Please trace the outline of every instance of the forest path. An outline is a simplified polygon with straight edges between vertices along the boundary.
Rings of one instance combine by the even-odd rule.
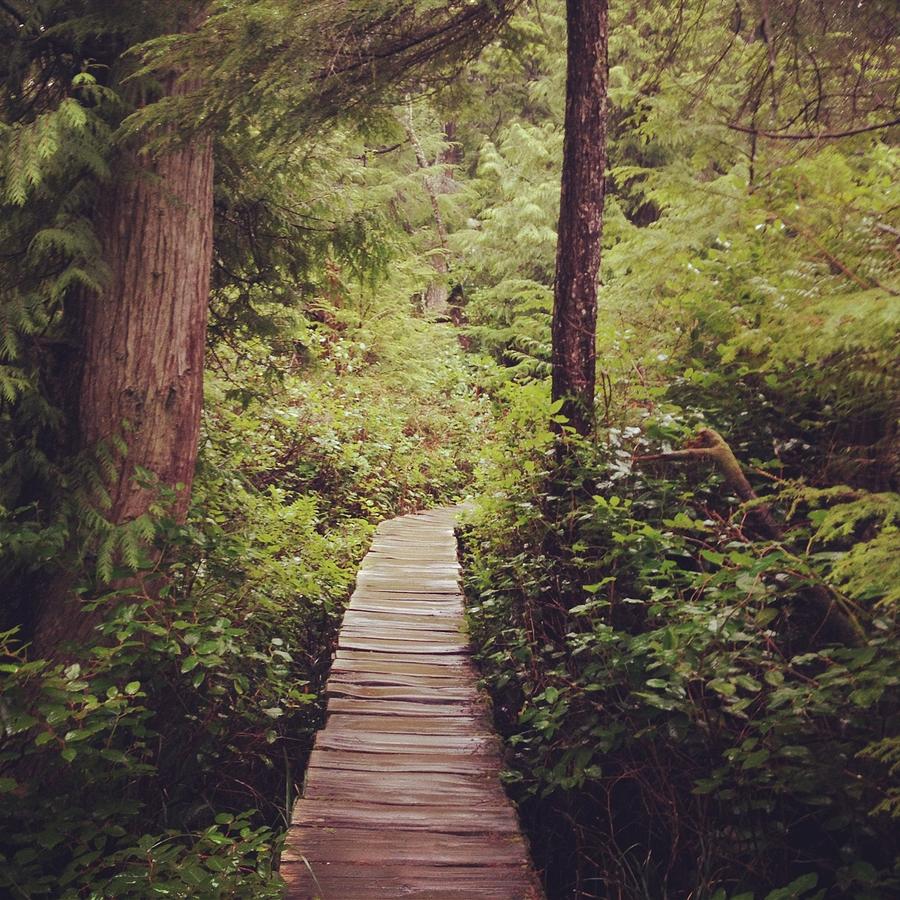
[[[302,798],[296,803],[280,870],[288,885],[285,897],[324,900],[371,900],[375,898],[491,898],[495,900],[537,900],[541,895],[514,809],[499,783],[500,749],[468,655],[454,533],[455,509],[441,509],[382,522],[363,562],[344,620],[328,686],[327,725],[316,737]]]

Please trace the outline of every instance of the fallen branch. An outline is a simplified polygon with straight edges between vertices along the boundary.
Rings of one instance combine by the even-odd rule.
[[[721,473],[726,483],[743,502],[754,519],[759,533],[770,540],[780,543],[784,541],[784,530],[775,517],[770,506],[756,494],[745,475],[739,462],[728,444],[720,434],[711,428],[702,428],[684,449],[658,454],[635,457],[634,463],[661,462],[697,461],[711,462]],[[816,612],[822,616],[820,628],[827,629],[841,643],[851,646],[859,645],[865,634],[855,616],[839,607],[837,600],[824,584],[814,583],[810,585],[808,597]]]

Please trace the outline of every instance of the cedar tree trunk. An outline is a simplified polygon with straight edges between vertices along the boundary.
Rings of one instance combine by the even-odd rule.
[[[587,434],[592,430],[595,385],[597,286],[600,264],[606,161],[606,122],[608,67],[607,43],[608,31],[607,0],[567,0],[567,84],[563,165],[552,331],[552,394],[554,400],[563,400],[562,412],[578,433]]]
[[[101,294],[83,294],[74,313],[78,365],[72,389],[77,431],[76,448],[86,450],[121,439],[127,446],[126,456],[113,451],[117,471],[106,485],[112,504],[100,512],[118,525],[142,515],[154,498],[154,490],[135,484],[135,467],[150,470],[162,485],[179,488],[172,512],[179,521],[186,514],[197,454],[212,251],[212,140],[200,137],[171,149],[154,159],[126,153],[118,163],[119,174],[100,201],[94,223],[110,273],[107,286]],[[62,642],[86,640],[97,622],[80,609],[63,578],[39,601],[35,626],[35,650],[51,656]],[[169,94],[187,92],[191,87],[170,77]]]
[[[150,470],[164,485],[182,485],[175,506],[176,519],[186,513],[196,458],[202,400],[203,371],[212,249],[212,147],[210,139],[201,137],[152,162],[131,160],[130,173],[113,186],[99,212],[99,229],[105,258],[112,271],[108,289],[100,296],[86,297],[79,318],[81,369],[77,406],[80,445],[87,448],[121,434],[129,450],[110,489],[112,504],[107,516],[118,524],[144,514],[154,493],[133,483],[136,466]]]

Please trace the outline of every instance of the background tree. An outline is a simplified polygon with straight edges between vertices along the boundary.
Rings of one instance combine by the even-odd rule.
[[[571,0],[566,7],[567,35],[567,66],[565,130],[552,332],[552,398],[562,401],[562,412],[576,432],[588,435],[593,425],[596,357],[597,286],[600,264],[606,160],[608,56],[608,21],[606,0]]]
[[[374,149],[397,142],[397,112],[366,71],[358,94],[381,101],[343,110],[298,103],[311,117],[291,120],[286,103],[315,93],[321,54],[299,73],[294,49],[315,46],[324,31],[294,32],[298,5],[259,4],[253,12],[263,24],[280,15],[277,35],[292,39],[278,60],[252,43],[253,24],[242,19],[231,35],[236,55],[242,46],[287,73],[240,110],[201,122],[203,76],[195,72],[191,92],[162,94],[157,72],[187,71],[179,58],[137,75],[127,49],[170,27],[160,3],[158,20],[136,5],[29,4],[28,23],[0,18],[13,48],[3,96],[0,350],[0,554],[2,558],[2,745],[0,749],[0,894],[61,896],[75,892],[118,896],[247,894],[278,897],[277,842],[321,712],[322,688],[342,607],[374,522],[389,515],[455,500],[483,437],[484,403],[474,396],[454,336],[415,316],[411,300],[433,276],[420,231],[434,226],[417,218],[424,193],[413,153],[375,155]],[[178,524],[174,489],[148,474],[150,507],[131,522],[111,524],[100,499],[119,485],[123,442],[79,449],[76,404],[82,294],[100,298],[91,317],[128,305],[107,294],[113,273],[104,263],[100,212],[128,197],[151,196],[164,211],[172,193],[153,175],[211,136],[215,158],[213,275],[199,452],[186,520]],[[27,629],[36,573],[68,572],[79,618],[56,606],[68,639],[93,626],[62,662],[40,657]],[[465,46],[486,38],[464,4]],[[426,57],[420,55],[415,84],[428,80]],[[95,325],[103,335],[118,327],[113,316]],[[240,19],[248,4],[220,5]],[[116,234],[112,247],[140,249]],[[129,161],[130,153],[150,143],[150,152]],[[357,4],[345,27],[361,23]],[[447,53],[451,69],[466,57]],[[395,39],[397,19],[384,26]]]
[[[897,692],[886,672],[896,666],[896,552],[896,375],[888,360],[897,347],[896,218],[896,13],[885,4],[741,3],[742,23],[735,32],[734,3],[623,4],[610,10],[609,171],[604,236],[604,301],[598,309],[598,438],[574,459],[564,487],[591,486],[559,516],[558,483],[546,372],[547,325],[509,276],[533,273],[528,254],[502,255],[502,264],[474,260],[477,249],[498,247],[509,213],[522,211],[523,242],[537,259],[534,206],[554,214],[539,188],[536,163],[558,138],[559,116],[544,114],[545,136],[522,125],[559,84],[532,62],[539,52],[522,54],[523,79],[544,75],[511,117],[507,143],[486,148],[479,162],[497,177],[480,180],[481,227],[465,234],[479,284],[469,311],[479,314],[478,345],[498,360],[493,391],[503,412],[500,444],[489,453],[474,527],[466,534],[472,626],[514,763],[510,783],[545,868],[548,894],[554,897],[732,897],[893,896],[896,885]],[[783,524],[782,540],[774,543],[739,497],[709,469],[635,466],[635,458],[699,445],[705,426],[725,435],[753,488]],[[812,584],[859,621],[866,635],[860,647],[822,630],[822,615],[806,600]],[[570,608],[562,641],[547,642],[540,618],[553,605]],[[509,336],[519,326],[535,336],[530,356],[511,365]],[[535,22],[532,47],[553,38]],[[759,26],[767,8],[773,37],[763,40]]]

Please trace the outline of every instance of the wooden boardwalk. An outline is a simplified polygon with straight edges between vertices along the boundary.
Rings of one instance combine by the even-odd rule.
[[[329,682],[327,724],[316,738],[302,797],[296,804],[280,871],[288,884],[286,897],[325,900],[372,900],[376,898],[491,898],[495,900],[535,900],[542,897],[514,811],[499,782],[500,751],[468,657],[453,529],[455,510],[443,509],[382,522],[363,565],[345,617]]]

